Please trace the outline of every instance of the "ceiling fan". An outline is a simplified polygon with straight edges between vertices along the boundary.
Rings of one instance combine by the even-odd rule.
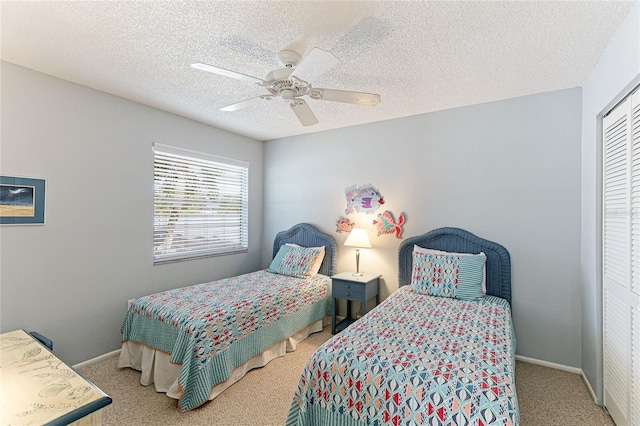
[[[191,67],[197,69],[255,84],[265,87],[269,93],[252,98],[220,108],[223,111],[235,111],[260,102],[278,97],[290,102],[290,106],[303,126],[309,126],[317,124],[318,120],[308,105],[301,97],[306,95],[312,99],[340,102],[368,106],[376,106],[380,101],[380,95],[369,93],[319,88],[312,87],[311,83],[338,63],[339,61],[332,53],[319,48],[314,48],[304,59],[296,52],[292,50],[281,50],[278,55],[285,68],[273,70],[263,79],[250,76],[203,63],[192,63]]]

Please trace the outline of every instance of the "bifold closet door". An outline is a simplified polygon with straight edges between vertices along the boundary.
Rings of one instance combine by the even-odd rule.
[[[640,90],[636,90],[631,96],[631,123],[630,127],[632,148],[632,202],[631,206],[632,215],[631,219],[632,229],[632,265],[631,288],[627,295],[629,299],[629,304],[627,308],[630,312],[630,360],[631,364],[630,381],[630,405],[629,410],[630,424],[634,426],[640,426]]]
[[[607,115],[603,120],[603,318],[604,404],[618,426],[640,426],[640,91],[636,91]]]

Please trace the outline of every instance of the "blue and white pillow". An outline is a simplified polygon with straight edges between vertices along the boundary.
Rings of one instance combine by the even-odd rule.
[[[440,250],[424,248],[414,244],[413,252],[428,254],[443,254],[441,255],[449,254],[457,256],[477,256],[477,254],[469,253],[462,253],[448,252]],[[483,269],[482,291],[483,297],[486,293],[486,261]],[[485,255],[485,252],[480,252],[479,255]]]
[[[281,247],[271,263],[269,272],[301,278],[308,278],[315,261],[321,252],[321,248],[308,248],[296,246],[281,246]]]
[[[307,278],[316,275],[319,271],[322,265],[325,255],[325,246],[320,246],[318,247],[308,247],[311,249],[318,250],[318,254],[316,257],[307,274]],[[286,243],[285,246],[298,247],[303,247],[296,244],[290,243]]]
[[[429,254],[413,251],[413,265],[411,286],[414,292],[427,295],[465,300],[481,300],[483,296],[482,287],[486,257],[483,253],[473,255],[452,253],[442,254]]]
[[[269,272],[273,273],[277,273],[277,270],[287,252],[291,249],[291,247],[286,245],[282,245],[274,258],[273,259],[268,269]]]

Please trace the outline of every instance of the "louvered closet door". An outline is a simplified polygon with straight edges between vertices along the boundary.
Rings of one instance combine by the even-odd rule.
[[[603,314],[604,403],[618,426],[629,425],[628,411],[629,393],[629,341],[630,327],[628,311],[625,300],[630,287],[630,260],[631,256],[630,219],[630,196],[631,192],[630,173],[630,153],[628,112],[631,100],[627,100],[603,119],[603,158],[604,162],[603,181]]]
[[[640,426],[640,227],[640,92],[636,92],[603,119],[603,311],[604,403],[618,426]]]
[[[631,96],[631,123],[630,127],[633,157],[632,188],[632,272],[631,289],[629,293],[631,324],[631,368],[630,411],[631,425],[640,426],[640,89]]]

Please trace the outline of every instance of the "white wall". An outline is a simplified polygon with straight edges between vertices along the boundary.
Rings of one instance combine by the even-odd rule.
[[[0,226],[1,332],[20,328],[37,331],[54,340],[54,351],[71,365],[117,349],[120,345],[120,326],[129,299],[184,285],[194,284],[253,270],[260,266],[260,237],[262,233],[263,143],[259,142],[78,85],[2,62],[0,172],[5,175],[47,179],[46,204],[46,224],[42,226]],[[249,253],[153,266],[152,260],[152,239],[153,141],[250,161]]]
[[[346,207],[344,191],[348,185],[370,183],[377,187],[386,200],[383,208],[395,213],[406,212],[405,238],[443,226],[461,227],[477,235],[503,244],[510,252],[512,259],[514,321],[517,335],[517,354],[574,367],[581,366],[580,231],[580,166],[581,90],[576,88],[302,136],[265,142],[264,234],[262,250],[263,267],[268,265],[271,241],[276,232],[300,221],[310,222],[335,236],[339,245],[339,271],[355,269],[353,250],[341,246],[347,235],[335,233],[335,223]],[[389,235],[377,236],[371,223],[373,215],[360,214],[348,216],[369,231],[374,248],[361,253],[361,270],[383,273],[382,297],[397,289],[397,249],[401,240]]]
[[[601,258],[601,158],[602,152],[601,117],[634,86],[640,82],[640,3],[636,2],[629,15],[618,30],[583,86],[582,125],[582,174],[581,233],[582,237],[581,248],[582,315],[583,319],[582,330],[583,342],[582,369],[596,395],[598,402],[602,404],[602,303]]]

